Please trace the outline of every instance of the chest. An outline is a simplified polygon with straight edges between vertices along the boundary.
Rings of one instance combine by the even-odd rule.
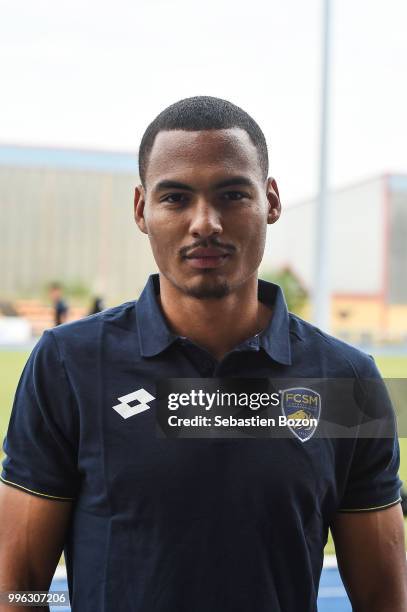
[[[314,438],[304,443],[294,438],[275,439],[241,438],[234,439],[162,438],[157,433],[157,400],[156,381],[153,376],[138,378],[130,373],[126,376],[106,378],[102,385],[104,393],[99,395],[99,402],[88,400],[82,408],[81,439],[78,461],[85,480],[81,502],[98,511],[115,513],[124,512],[138,518],[205,518],[231,513],[254,517],[260,514],[271,517],[290,511],[295,507],[301,515],[317,511],[330,512],[337,502],[341,478],[337,444],[329,440]]]

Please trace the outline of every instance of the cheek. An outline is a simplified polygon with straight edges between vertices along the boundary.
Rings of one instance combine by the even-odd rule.
[[[164,214],[155,214],[146,217],[146,221],[150,243],[154,254],[165,256],[169,253],[175,254],[180,245],[180,240],[182,237],[182,231],[179,223],[176,223],[174,219]]]
[[[256,252],[264,246],[266,238],[267,226],[267,220],[264,214],[260,210],[257,214],[248,216],[246,219],[242,219],[239,229],[239,233],[242,241],[248,251],[252,250]]]
[[[258,268],[262,260],[265,248],[267,227],[263,219],[262,219],[257,223],[247,224],[244,236],[243,234],[241,245],[244,245],[242,252],[242,263],[246,268],[251,270]]]

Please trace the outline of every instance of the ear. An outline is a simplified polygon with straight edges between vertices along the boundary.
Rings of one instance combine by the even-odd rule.
[[[267,223],[272,224],[276,222],[279,218],[281,213],[281,205],[278,188],[276,181],[270,176],[267,180],[266,196],[268,201],[268,208]]]
[[[135,189],[134,202],[134,215],[135,221],[139,228],[143,233],[148,234],[147,226],[144,215],[145,203],[145,190],[142,185],[138,185]]]

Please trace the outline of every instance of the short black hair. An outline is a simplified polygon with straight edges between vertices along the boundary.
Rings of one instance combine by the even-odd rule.
[[[215,97],[205,96],[197,96],[180,100],[163,110],[150,124],[143,135],[139,149],[139,173],[141,182],[144,187],[149,157],[157,134],[161,131],[182,130],[191,131],[212,130],[240,128],[246,131],[257,150],[261,169],[265,180],[268,175],[269,161],[266,140],[262,131],[253,118],[241,108],[226,100]]]

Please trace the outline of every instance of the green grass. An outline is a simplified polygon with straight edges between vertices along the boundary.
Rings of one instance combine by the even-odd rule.
[[[407,378],[407,356],[400,357],[400,356],[395,357],[387,356],[385,357],[377,357],[375,360],[378,367],[381,373],[384,378]],[[400,467],[400,476],[407,488],[407,438],[404,437],[399,439],[401,460]]]
[[[0,350],[0,433],[2,442],[7,429],[11,408],[14,395],[19,378],[29,354],[28,352],[16,351]]]
[[[5,435],[10,414],[13,398],[18,380],[28,356],[28,352],[16,351],[0,351],[0,436],[2,441]],[[384,378],[407,378],[407,356],[387,357],[376,357],[376,362]],[[401,459],[400,472],[401,479],[407,484],[407,438],[400,438]],[[334,554],[334,546],[330,535],[325,551],[327,554]],[[406,542],[407,540],[407,519],[406,521]],[[0,452],[1,459],[2,452]]]
[[[381,372],[382,376],[386,378],[407,378],[407,356],[387,356],[383,357],[375,357],[376,364]]]

